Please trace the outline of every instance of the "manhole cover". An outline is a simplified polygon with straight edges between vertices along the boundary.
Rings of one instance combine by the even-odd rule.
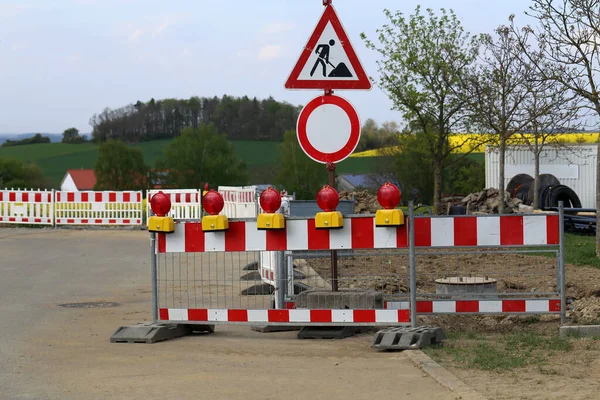
[[[115,307],[119,306],[119,304],[115,302],[80,302],[78,303],[65,303],[57,305],[60,307],[69,308],[102,308]]]

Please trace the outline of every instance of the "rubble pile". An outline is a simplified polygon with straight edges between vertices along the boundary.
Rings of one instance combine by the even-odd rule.
[[[491,214],[498,213],[498,207],[501,200],[499,190],[494,188],[488,188],[480,192],[471,194],[463,198],[461,202],[468,210],[468,214],[481,213]],[[510,192],[504,192],[504,213],[511,213],[522,212],[522,200],[515,198],[511,199]]]
[[[567,312],[567,317],[572,319],[574,322],[584,324],[596,324],[600,322],[600,298],[596,297],[589,297],[587,298],[579,299],[573,301],[571,310]]]
[[[342,191],[338,194],[340,195],[340,200],[355,200],[354,211],[355,214],[374,214],[379,209],[381,209],[381,207],[377,200],[377,196],[366,191]]]

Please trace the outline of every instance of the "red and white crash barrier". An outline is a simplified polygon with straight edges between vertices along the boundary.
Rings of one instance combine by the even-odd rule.
[[[228,218],[256,218],[257,212],[256,186],[239,187],[219,186],[217,190],[223,197],[224,203],[224,207],[220,214],[228,216]]]
[[[362,324],[380,325],[410,323],[410,316],[408,310],[372,309],[362,310],[340,309],[264,309],[260,310],[244,309],[191,309],[159,308],[159,320],[164,321],[179,322],[183,321],[200,323],[204,322],[212,324],[223,323],[249,323],[253,324],[260,323],[329,325]]]
[[[54,221],[54,210],[53,191],[16,190],[10,189],[0,190],[0,223],[17,224],[53,225]]]
[[[560,299],[503,299],[499,300],[433,300],[417,301],[417,314],[473,314],[518,313],[522,314],[531,313],[560,313],[561,309]],[[407,300],[398,302],[386,302],[384,305],[386,309],[401,310],[410,310],[410,304]]]
[[[196,189],[163,189],[161,190],[150,190],[147,192],[146,213],[147,217],[153,215],[150,201],[154,195],[160,191],[169,196],[171,203],[171,208],[168,215],[176,219],[198,219],[202,218],[201,211],[202,211],[201,202],[201,191]]]
[[[202,232],[201,222],[184,222],[175,224],[175,233],[158,235],[158,252],[232,252],[255,251],[320,250],[405,248],[409,245],[407,225],[399,227],[376,227],[374,216],[355,216],[344,219],[343,229],[317,230],[314,219],[288,219],[284,230],[257,230],[255,221],[230,221],[228,230],[223,232]],[[506,246],[534,246],[557,245],[559,241],[559,226],[558,215],[541,215],[475,216],[435,217],[418,217],[414,219],[415,246],[423,248],[436,247],[483,247]]]
[[[56,220],[56,225],[142,225],[142,191],[123,191],[119,192],[107,191],[85,191],[83,192],[56,192],[55,198]]]

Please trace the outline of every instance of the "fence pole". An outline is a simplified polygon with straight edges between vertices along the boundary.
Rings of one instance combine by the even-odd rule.
[[[565,249],[564,222],[564,205],[563,201],[558,201],[559,209],[559,246],[560,252],[559,256],[560,272],[560,291],[561,299],[560,297],[561,307],[561,323],[566,323],[566,288],[565,265]]]
[[[158,298],[157,275],[157,271],[156,246],[156,233],[152,232],[151,235],[151,259],[152,291],[152,309],[153,323],[156,323],[158,320]]]
[[[408,219],[409,227],[409,258],[410,280],[410,314],[411,324],[412,328],[417,327],[416,290],[416,270],[414,236],[414,202],[410,200],[409,205],[409,221]]]
[[[276,287],[275,289],[276,301],[276,309],[285,309],[285,300],[287,296],[287,283],[288,279],[287,274],[287,264],[285,254],[283,251],[277,251],[276,254],[276,279],[275,283]]]

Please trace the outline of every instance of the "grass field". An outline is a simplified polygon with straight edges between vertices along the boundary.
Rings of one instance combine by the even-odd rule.
[[[43,170],[44,174],[57,188],[67,169],[84,169],[93,168],[97,158],[97,146],[89,143],[76,145],[57,143],[40,144],[0,148],[0,158],[11,158],[27,162],[34,162]],[[233,146],[237,155],[247,163],[252,182],[263,183],[273,183],[277,171],[276,166],[276,158],[278,142],[266,141],[234,141]],[[338,173],[364,173],[372,171],[377,163],[386,162],[384,157],[361,157],[359,158],[349,158],[338,164]],[[166,146],[172,140],[158,140],[139,143],[132,146],[141,149],[144,155],[144,159],[148,165],[154,166],[156,162],[162,155]]]

